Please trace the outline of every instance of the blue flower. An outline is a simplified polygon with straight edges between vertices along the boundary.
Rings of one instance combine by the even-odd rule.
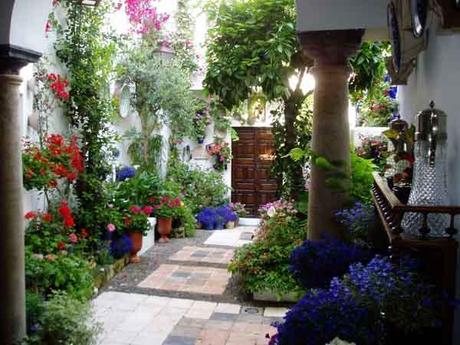
[[[371,258],[371,254],[368,249],[354,244],[348,244],[335,239],[323,239],[318,241],[313,241],[307,240],[300,246],[294,249],[290,258],[290,271],[296,280],[306,288],[323,287],[327,287],[332,278],[340,276],[346,273],[350,264],[357,262],[368,262]]]
[[[119,170],[117,171],[116,180],[119,181],[123,181],[129,178],[134,177],[136,173],[136,169],[134,167],[128,166],[124,166]]]

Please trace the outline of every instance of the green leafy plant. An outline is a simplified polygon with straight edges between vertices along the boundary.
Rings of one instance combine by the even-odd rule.
[[[52,295],[48,301],[43,303],[39,309],[42,315],[38,316],[35,324],[36,330],[30,334],[26,344],[31,345],[56,345],[61,344],[84,345],[95,345],[97,341],[97,337],[102,329],[101,325],[93,320],[91,314],[91,308],[89,302],[83,302],[75,299],[63,292],[57,292]],[[29,307],[31,307],[29,298]]]
[[[167,123],[172,132],[172,141],[179,140],[192,135],[195,104],[195,99],[190,90],[190,78],[175,59],[164,59],[156,54],[156,46],[145,40],[130,47],[126,47],[123,52],[123,62],[119,67],[119,76],[121,81],[135,86],[135,91],[132,95],[131,101],[139,116],[141,123],[142,148],[144,165],[148,165],[148,147],[150,139],[160,127],[161,123]]]
[[[64,291],[73,297],[84,300],[88,298],[92,295],[93,281],[92,270],[88,262],[77,255],[73,255],[66,252],[61,252],[57,254],[46,254],[46,255],[34,253],[29,247],[26,247],[26,265],[25,269],[26,273],[26,285],[29,291],[36,292],[46,296],[57,290]]]
[[[167,179],[177,185],[184,201],[187,206],[191,208],[194,215],[202,209],[209,206],[218,206],[223,204],[226,202],[229,189],[224,182],[222,176],[218,172],[212,171],[206,171],[198,169],[192,169],[184,163],[178,162],[169,166]]]
[[[282,204],[283,211],[277,212],[276,208],[269,206],[266,207],[267,216],[261,224],[254,242],[244,246],[236,251],[233,259],[229,265],[228,270],[239,277],[242,284],[243,289],[249,292],[253,292],[271,291],[280,296],[287,293],[296,292],[301,294],[303,290],[299,287],[289,272],[289,260],[292,250],[306,238],[305,225],[296,218],[294,209],[291,210],[292,204],[284,202]]]

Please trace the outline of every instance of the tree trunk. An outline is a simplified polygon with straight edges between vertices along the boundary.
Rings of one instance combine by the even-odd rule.
[[[285,109],[284,113],[285,117],[285,151],[288,155],[290,151],[298,145],[298,135],[295,124],[302,103],[303,97],[299,97],[298,93],[294,92],[289,98],[285,100]],[[297,199],[300,192],[304,190],[304,180],[301,165],[298,163],[291,160],[292,159],[288,157],[283,159],[289,160],[285,165],[285,170],[284,172],[287,178],[286,184],[290,194],[290,198]]]

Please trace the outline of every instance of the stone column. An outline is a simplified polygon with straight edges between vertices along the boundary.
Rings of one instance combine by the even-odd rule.
[[[25,280],[24,257],[24,229],[22,167],[21,148],[20,115],[18,111],[19,99],[19,87],[22,79],[18,76],[19,69],[26,63],[12,58],[0,59],[0,220],[1,224],[0,253],[0,343],[6,345],[15,344],[25,336],[26,332],[25,307]]]
[[[312,148],[313,153],[325,158],[341,171],[349,176],[350,170],[350,137],[348,119],[348,80],[351,70],[348,65],[348,59],[360,46],[363,30],[339,30],[335,31],[323,31],[299,33],[299,37],[304,53],[315,61],[312,71],[316,81],[314,97]],[[342,237],[342,227],[336,222],[335,213],[344,206],[348,198],[348,192],[331,187],[328,179],[332,173],[312,163],[309,199],[309,211],[308,238],[315,240],[320,239],[322,234],[326,233],[336,237]]]

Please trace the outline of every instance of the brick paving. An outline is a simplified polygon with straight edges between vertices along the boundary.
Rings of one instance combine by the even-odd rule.
[[[172,240],[175,252],[168,247],[155,246],[152,250],[162,252],[168,248],[168,256],[162,263],[154,264],[144,262],[142,267],[146,267],[148,271],[142,274],[131,265],[125,269],[127,276],[123,277],[123,281],[136,280],[127,291],[104,291],[94,301],[95,319],[103,324],[103,330],[98,345],[268,345],[269,337],[275,333],[273,322],[281,321],[287,309],[273,306],[256,306],[246,302],[228,303],[228,287],[230,275],[225,268],[234,253],[234,248],[250,241],[255,228],[241,228],[234,230],[215,231],[205,238],[200,234],[199,239],[192,244],[188,241]],[[142,257],[144,261],[157,256],[151,252]],[[116,284],[108,287],[123,290],[121,285]],[[184,293],[192,298],[183,298]],[[206,296],[212,296],[212,300],[207,300]],[[161,297],[160,293],[167,294]]]

